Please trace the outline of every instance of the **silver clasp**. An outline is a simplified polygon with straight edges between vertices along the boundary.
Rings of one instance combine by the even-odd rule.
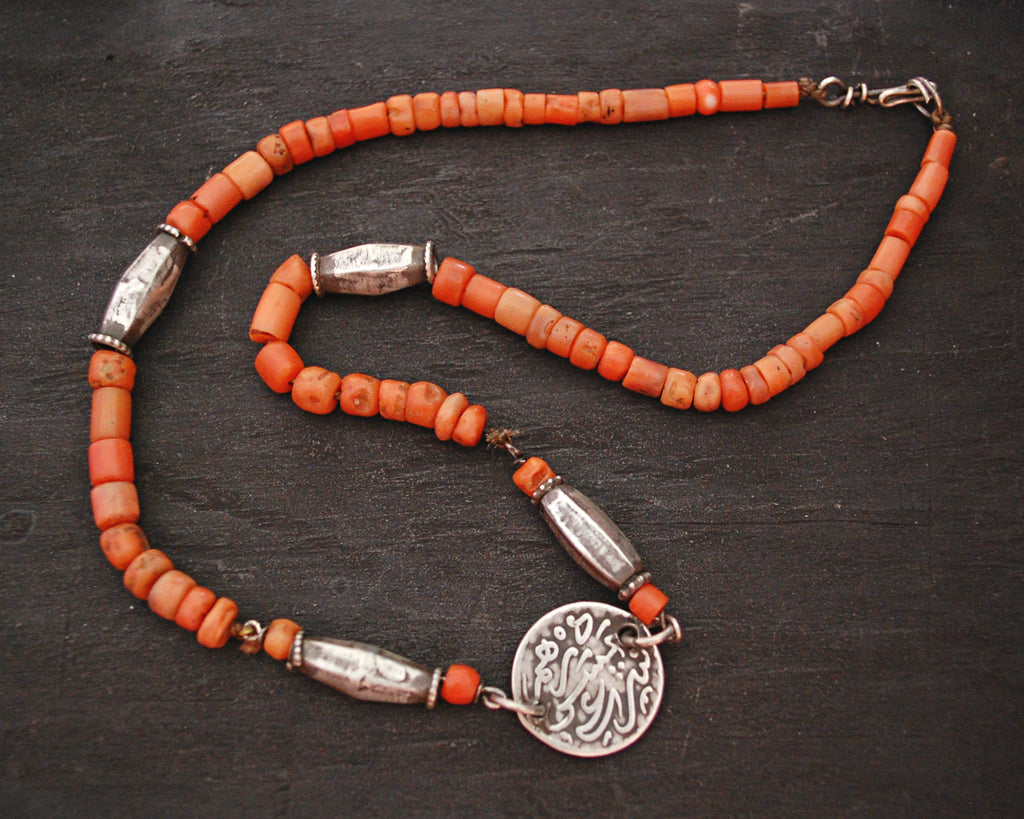
[[[323,256],[314,252],[311,258],[310,266],[314,290],[320,297],[326,293],[364,295],[381,295],[433,280],[437,267],[434,243],[429,241],[423,245],[378,243],[360,245]]]
[[[845,109],[856,103],[864,103],[889,108],[911,103],[927,118],[932,119],[934,113],[942,113],[944,109],[936,83],[923,77],[914,77],[902,85],[870,90],[865,82],[847,86],[839,77],[831,76],[818,83],[816,91],[812,94],[819,102],[827,107],[837,107]]]

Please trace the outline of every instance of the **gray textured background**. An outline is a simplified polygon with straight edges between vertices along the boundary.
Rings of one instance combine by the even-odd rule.
[[[1020,8],[1014,4],[818,2],[240,3],[6,3],[1,20],[0,321],[4,330],[0,425],[0,806],[6,815],[928,815],[1018,815],[1022,806],[1021,302]],[[600,762],[561,758],[522,731],[513,717],[479,708],[425,711],[354,703],[263,658],[207,650],[129,596],[99,551],[88,502],[86,334],[95,329],[113,283],[172,204],[280,124],[405,93],[503,86],[558,93],[751,76],[771,80],[833,74],[888,85],[920,73],[938,80],[961,136],[949,186],[880,319],[837,346],[804,382],[760,408],[710,416],[672,411],[532,349],[492,323],[410,291],[372,303],[340,298],[307,304],[293,340],[307,362],[462,389],[604,507],[637,544],[688,630],[685,645],[665,651],[668,687],[659,721],[634,749]],[[913,110],[835,113],[807,104],[791,111],[607,128],[442,131],[360,145],[299,169],[235,211],[204,240],[166,314],[140,345],[133,435],[145,530],[180,566],[260,619],[290,615],[314,632],[375,642],[426,663],[470,662],[501,686],[521,633],[541,613],[570,600],[610,597],[562,555],[497,456],[437,443],[427,431],[378,420],[310,417],[266,390],[253,371],[247,321],[271,271],[288,255],[376,240],[436,239],[441,249],[662,361],[700,371],[747,364],[813,320],[867,265],[896,200],[910,185],[930,130]]]

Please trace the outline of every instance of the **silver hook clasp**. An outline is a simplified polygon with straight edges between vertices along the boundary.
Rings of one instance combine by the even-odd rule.
[[[902,85],[870,90],[865,82],[847,86],[839,77],[831,76],[814,85],[811,95],[826,107],[847,109],[857,102],[889,108],[911,103],[925,116],[931,120],[935,114],[941,115],[944,111],[942,102],[936,83],[923,77],[914,77]]]

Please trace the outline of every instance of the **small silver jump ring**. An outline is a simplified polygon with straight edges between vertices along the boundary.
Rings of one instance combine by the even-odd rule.
[[[669,615],[663,615],[664,624],[662,629],[645,637],[636,634],[624,633],[620,634],[620,641],[627,647],[649,648],[670,642],[679,642],[683,635],[682,629],[677,619]]]
[[[530,717],[538,718],[544,716],[545,708],[539,704],[523,703],[510,698],[499,688],[492,686],[484,686],[481,690],[481,700],[487,709],[496,710],[507,710]]]

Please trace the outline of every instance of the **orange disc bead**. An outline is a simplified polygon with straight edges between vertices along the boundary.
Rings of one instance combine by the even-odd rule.
[[[263,648],[266,654],[276,660],[283,661],[288,659],[295,637],[302,629],[300,625],[289,619],[275,619],[269,624],[263,638]]]
[[[326,415],[334,411],[338,404],[338,395],[342,380],[340,375],[320,367],[310,366],[301,370],[294,380],[291,392],[292,399],[300,408],[314,414]]]
[[[440,101],[441,123],[443,127],[448,128],[460,127],[461,122],[461,110],[459,104],[458,94],[452,90],[441,94]]]
[[[542,93],[528,93],[524,95],[523,112],[523,125],[540,125],[545,123],[546,95]]]
[[[449,257],[440,262],[432,284],[432,295],[440,301],[453,306],[459,306],[467,284],[476,274],[475,269],[470,265],[457,259]]]
[[[757,361],[753,364],[764,380],[772,396],[779,394],[790,386],[790,373],[783,362],[774,355],[768,354]]]
[[[880,313],[886,302],[886,297],[880,290],[871,284],[863,283],[857,283],[845,294],[845,298],[853,300],[860,306],[863,316],[863,324],[871,322]]]
[[[801,380],[807,372],[801,354],[794,349],[785,345],[778,345],[769,351],[769,355],[774,357],[781,361],[789,372],[789,387]]]
[[[189,200],[178,203],[165,217],[164,222],[184,234],[194,242],[198,242],[208,233],[212,226],[212,222],[205,212],[194,202]]]
[[[133,389],[137,368],[136,364],[127,356],[111,350],[98,350],[91,356],[88,374],[88,383],[94,390],[103,387],[118,387],[129,391]]]
[[[803,333],[811,337],[823,353],[844,336],[844,326],[842,321],[830,312],[826,312],[804,329]]]
[[[353,373],[343,377],[341,382],[339,402],[342,411],[350,415],[365,417],[371,417],[379,413],[379,396],[380,380],[368,375],[357,373]]]
[[[470,405],[462,414],[458,420],[452,434],[452,440],[461,446],[468,447],[476,446],[482,438],[486,425],[488,416],[485,408],[480,405]]]
[[[159,616],[168,620],[173,620],[180,604],[188,592],[197,585],[196,581],[186,574],[173,568],[159,577],[150,590],[148,601],[150,609]]]
[[[561,312],[548,305],[544,304],[539,307],[532,317],[525,334],[527,342],[536,349],[546,349],[548,340],[555,325],[562,317]]]
[[[140,516],[140,510],[138,494],[134,483],[126,481],[113,481],[96,485],[91,491],[91,500],[95,524],[101,531],[121,523],[136,523]]]
[[[210,649],[219,648],[226,644],[231,635],[231,627],[236,622],[238,614],[238,605],[229,598],[221,597],[216,601],[203,620],[197,632],[197,639],[200,644]]]
[[[765,380],[755,365],[747,365],[739,369],[747,389],[750,399],[750,403],[754,405],[759,405],[769,400],[773,396]]]
[[[732,368],[722,371],[719,375],[721,390],[721,408],[729,412],[736,412],[747,406],[750,400],[746,385],[739,370]]]
[[[524,126],[524,113],[525,95],[520,91],[516,89],[504,89],[504,113],[503,120],[506,127],[518,128]]]
[[[824,359],[824,354],[814,339],[810,336],[803,332],[795,335],[786,342],[786,345],[797,352],[801,357],[803,361],[805,369],[809,371],[820,365]]]
[[[570,363],[581,369],[592,370],[596,368],[607,345],[607,339],[601,334],[591,328],[584,328],[576,338],[572,345],[569,356]]]
[[[331,127],[326,117],[321,116],[310,119],[305,122],[306,129],[315,157],[322,157],[332,153],[336,148]]]
[[[574,342],[584,329],[584,324],[569,317],[563,316],[555,322],[547,339],[547,350],[563,358],[568,358]]]
[[[124,571],[138,555],[150,548],[150,544],[141,527],[134,523],[121,523],[113,526],[103,531],[100,537],[100,546],[105,556],[114,568]]]
[[[446,392],[435,384],[429,382],[421,381],[410,385],[407,394],[405,407],[406,421],[427,428],[433,428],[438,411],[448,396]]]
[[[657,619],[665,608],[669,599],[663,592],[651,583],[646,583],[629,598],[629,609],[644,625],[649,625]]]
[[[327,117],[327,122],[330,128],[335,145],[337,149],[348,147],[354,144],[356,140],[351,121],[348,115],[348,109],[341,109],[334,112]]]
[[[216,594],[209,589],[201,586],[195,586],[188,591],[176,610],[174,618],[176,625],[194,633],[198,630],[217,599]]]
[[[633,350],[627,346],[617,341],[609,341],[603,353],[597,368],[599,374],[606,379],[614,381],[621,381],[628,371],[635,356]]]
[[[302,120],[297,120],[280,127],[279,133],[287,148],[295,165],[303,164],[315,158],[315,153],[308,133],[305,124]]]
[[[827,312],[840,320],[843,328],[844,336],[851,335],[862,327],[865,322],[864,314],[860,306],[856,301],[845,297],[836,301],[827,308]]]
[[[446,671],[440,693],[442,699],[453,705],[468,705],[476,701],[481,687],[481,676],[475,669],[465,665],[453,664]]]
[[[452,440],[455,428],[462,414],[469,406],[469,400],[461,393],[453,393],[448,395],[437,411],[434,421],[435,436],[442,441]]]
[[[425,92],[414,95],[412,100],[414,121],[416,130],[425,131],[434,130],[441,126],[442,122],[440,95],[430,92]]]
[[[143,600],[147,599],[154,585],[160,577],[174,568],[172,562],[162,551],[155,549],[149,549],[139,554],[129,565],[126,569],[123,578],[126,589],[136,597]]]

